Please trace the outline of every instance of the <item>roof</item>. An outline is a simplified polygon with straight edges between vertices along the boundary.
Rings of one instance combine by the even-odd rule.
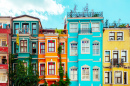
[[[40,20],[39,18],[27,15],[20,15],[22,16],[13,17],[12,19],[20,18],[21,17],[26,17],[24,16],[28,17]]]

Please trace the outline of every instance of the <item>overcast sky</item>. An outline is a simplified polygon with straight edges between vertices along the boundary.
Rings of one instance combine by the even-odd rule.
[[[67,12],[69,12],[74,9],[74,6],[76,3],[77,7],[77,12],[82,12],[84,7],[86,6],[86,3],[88,3],[88,8],[90,12],[92,9],[96,12],[104,11],[103,12],[104,20],[108,19],[109,21],[113,23],[113,21],[114,21],[118,22],[119,18],[121,19],[120,23],[129,23],[130,21],[130,9],[129,11],[130,5],[130,0],[0,0],[0,15],[3,16],[17,16],[21,15],[26,14],[36,17],[40,18],[40,19],[42,23],[43,28],[54,28],[63,29],[64,25],[64,17],[67,16]]]

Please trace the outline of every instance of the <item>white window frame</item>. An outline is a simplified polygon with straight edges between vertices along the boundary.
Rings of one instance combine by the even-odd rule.
[[[104,71],[104,84],[112,84],[112,81],[111,83],[112,80],[111,81],[112,72],[113,71]],[[105,72],[109,72],[109,83],[105,83]]]
[[[122,51],[126,51],[127,55],[126,56],[126,62],[123,63],[128,63],[128,59],[129,61],[128,56],[128,50],[121,50],[121,59],[122,57]]]
[[[77,56],[78,54],[78,43],[76,41],[72,41],[71,43],[70,41],[70,56]],[[71,44],[77,44],[77,55],[72,55],[71,52]]]
[[[94,42],[95,42],[99,43],[99,54],[94,54],[93,52],[94,57],[96,55],[97,56],[98,55],[99,57],[100,53],[100,43],[99,41],[95,41],[92,43],[94,44]],[[94,51],[94,46],[93,49]],[[95,47],[95,49],[96,49],[96,48]]]
[[[0,71],[0,73],[6,73],[6,75],[2,75],[6,77],[5,81],[0,81],[0,83],[7,83],[7,74],[7,70],[5,69],[0,69],[1,70],[6,71],[6,72],[4,72]],[[3,78],[1,77],[0,77],[1,79]]]
[[[77,33],[78,31],[78,22],[71,22],[70,24],[69,22],[69,32],[72,33]],[[70,30],[71,28],[71,24],[77,24],[77,31],[72,31]]]
[[[122,74],[122,83],[121,84],[123,84],[123,79],[124,81],[123,76],[124,75],[123,71],[118,71],[119,72],[123,73]],[[115,72],[118,72],[116,71],[114,71],[114,84],[119,84],[121,83],[115,83]]]
[[[115,33],[117,33],[113,31],[109,31],[109,38],[108,36],[109,41],[115,41],[116,40],[115,37]],[[114,40],[110,40],[110,33],[114,33]]]
[[[44,62],[40,62],[39,65],[39,76],[41,76],[40,73],[41,69],[40,71],[40,64],[45,64],[45,68],[46,67],[46,63]]]
[[[56,71],[57,70],[56,67],[56,61],[48,61],[47,64],[47,75],[49,75],[48,72],[48,63],[50,62],[54,62],[55,63],[55,74],[54,74],[55,76],[57,72]]]
[[[84,66],[81,66],[81,81],[90,81],[91,80],[90,78],[91,72],[90,74],[91,70],[90,72],[90,66],[86,65],[82,65]],[[89,79],[82,79],[82,75],[83,77],[82,72],[82,68],[85,67],[89,68]]]
[[[122,40],[116,40],[119,41],[124,41],[124,33],[123,31],[119,31],[116,33],[121,32],[123,33],[122,37],[123,35],[122,39],[123,38]],[[117,36],[116,35],[116,37],[117,37]]]
[[[91,22],[91,26],[92,32],[100,32],[100,22]],[[93,31],[92,23],[93,24],[94,23],[98,23],[99,24],[99,28],[98,31]],[[94,28],[95,28],[95,27],[94,26]]]
[[[95,66],[95,67],[92,68],[94,69],[98,69],[98,80],[97,80],[93,78],[93,81],[100,81],[100,67]],[[94,75],[93,74],[93,76],[94,76]]]
[[[110,63],[111,61],[111,50],[105,50],[104,53],[104,62],[106,63]],[[105,52],[108,51],[110,52],[110,62],[106,62],[105,59]]]
[[[90,40],[86,38],[85,38],[81,40],[81,54],[90,54]],[[89,41],[89,52],[87,52],[83,53],[82,50],[82,41]]]
[[[71,72],[70,74],[69,72],[70,80],[73,81],[77,81],[78,79],[78,68],[74,66],[72,67],[70,67],[70,73],[71,71],[71,69],[77,69],[77,79],[71,79]],[[74,75],[74,74],[73,73],[73,75]]]
[[[114,51],[118,51],[118,64],[120,62],[119,59],[120,57],[119,52],[120,54],[119,50],[112,50],[112,57],[113,55],[112,59],[114,57],[113,53]],[[112,61],[113,63],[113,60]]]

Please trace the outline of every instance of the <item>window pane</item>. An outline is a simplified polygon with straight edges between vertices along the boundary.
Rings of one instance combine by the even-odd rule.
[[[54,74],[54,70],[52,70],[52,74]]]
[[[109,33],[110,36],[114,36],[114,33]]]
[[[49,65],[49,69],[52,69],[51,66],[52,65]]]
[[[49,51],[51,51],[51,48],[49,48]]]
[[[54,43],[52,43],[52,47],[54,47]]]
[[[51,43],[49,43],[49,47],[51,47]]]
[[[33,30],[33,34],[36,34],[36,30]]]
[[[52,65],[52,69],[54,69],[54,65]]]

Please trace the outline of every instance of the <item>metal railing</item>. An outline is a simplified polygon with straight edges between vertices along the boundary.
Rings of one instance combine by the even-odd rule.
[[[114,66],[118,67],[122,67],[124,62],[122,58],[116,59],[112,58],[114,59],[111,59],[111,65]]]
[[[129,23],[110,23],[106,24],[105,22],[104,27],[105,28],[128,28],[129,27]]]
[[[103,17],[103,12],[68,12],[67,15],[68,18],[81,17]]]
[[[92,29],[90,28],[80,28],[80,31],[79,29],[78,34],[88,34],[92,33]]]
[[[15,34],[30,34],[30,32],[29,28],[22,28],[18,29],[15,29]]]

